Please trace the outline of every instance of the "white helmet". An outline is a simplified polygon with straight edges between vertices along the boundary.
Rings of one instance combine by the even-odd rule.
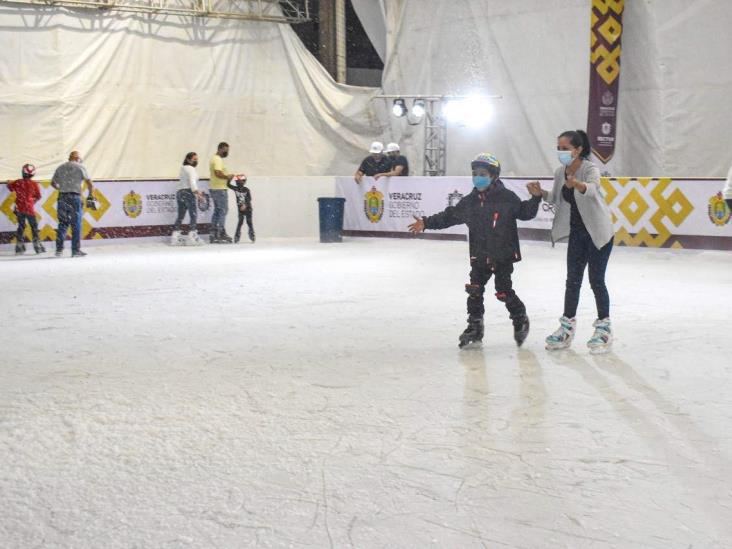
[[[387,145],[386,150],[387,153],[400,151],[399,145],[396,143],[392,142]]]
[[[379,142],[380,141],[376,141],[371,144],[369,151],[372,154],[380,154],[383,152],[384,148],[383,143]]]

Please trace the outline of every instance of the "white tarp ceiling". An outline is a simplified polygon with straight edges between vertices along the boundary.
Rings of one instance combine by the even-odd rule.
[[[174,176],[185,151],[196,150],[207,157],[220,139],[232,143],[231,165],[254,174],[350,174],[371,139],[400,140],[420,172],[422,126],[410,127],[388,117],[385,103],[371,100],[380,90],[336,85],[287,25],[199,19],[160,15],[151,17],[42,8],[4,8],[0,8],[0,177],[15,177],[22,162],[35,162],[44,176],[74,148],[81,150],[96,177]],[[445,94],[478,91],[501,95],[493,123],[481,132],[452,126],[448,133],[448,174],[465,174],[471,157],[483,149],[496,152],[508,172],[523,175],[548,174],[555,164],[554,139],[561,130],[585,126],[589,75],[589,0],[380,0],[370,4],[357,0],[354,5],[385,52],[384,92]],[[616,173],[637,175],[724,176],[732,162],[728,128],[732,127],[732,33],[732,2],[709,0],[648,0],[626,3],[624,30]]]
[[[213,153],[217,142],[224,140],[231,144],[230,168],[254,174],[283,175],[310,175],[352,172],[370,138],[383,132],[373,113],[372,97],[378,90],[337,85],[307,50],[289,25],[156,15],[148,16],[39,8],[0,8],[0,137],[0,177],[17,177],[23,162],[35,162],[44,177],[76,147],[82,152],[94,177],[128,177],[175,176],[186,152],[196,150],[206,159]]]

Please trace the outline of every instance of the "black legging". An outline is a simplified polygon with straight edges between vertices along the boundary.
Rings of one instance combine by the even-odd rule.
[[[613,238],[599,250],[595,246],[587,230],[573,228],[570,234],[567,255],[567,275],[565,295],[564,316],[571,319],[576,315],[585,268],[589,266],[589,281],[595,296],[596,305],[599,319],[609,318],[610,308],[610,298],[605,282],[605,274],[611,251],[613,247]]]
[[[513,290],[511,275],[514,269],[513,265],[510,261],[490,266],[485,258],[471,258],[470,284],[466,285],[466,291],[469,296],[467,300],[467,309],[470,316],[482,317],[484,313],[484,289],[488,281],[493,277],[496,291],[496,298],[505,304],[511,319],[517,322],[526,316],[526,307]]]
[[[28,214],[17,212],[18,226],[16,236],[17,242],[20,243],[25,242],[24,233],[26,222],[30,225],[33,241],[39,240],[39,235],[37,221],[34,214]]]
[[[252,217],[252,209],[247,207],[247,210],[243,212],[239,209],[238,216],[238,223],[236,228],[235,237],[241,237],[241,230],[244,220],[246,220],[248,227],[250,235],[254,234],[254,231]]]

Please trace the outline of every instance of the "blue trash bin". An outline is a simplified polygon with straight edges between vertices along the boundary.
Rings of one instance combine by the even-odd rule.
[[[319,206],[320,240],[321,243],[342,242],[342,235],[344,220],[344,210],[345,198],[327,197],[321,197],[317,199]]]

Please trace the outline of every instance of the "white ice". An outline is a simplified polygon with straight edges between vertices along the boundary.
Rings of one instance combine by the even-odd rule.
[[[565,248],[527,242],[513,279],[532,319],[532,331],[523,350],[516,350],[506,312],[494,298],[488,298],[484,348],[459,352],[456,343],[465,321],[466,243],[356,238],[338,245],[295,240],[178,249],[155,243],[90,248],[86,259],[0,257],[2,319],[0,385],[0,546],[8,548],[423,547],[732,548],[732,253],[615,249],[608,274],[617,339],[614,354],[591,358],[584,344],[590,334],[594,305],[589,288],[583,290],[575,349],[551,355],[543,347],[543,338],[556,328],[562,306]]]

